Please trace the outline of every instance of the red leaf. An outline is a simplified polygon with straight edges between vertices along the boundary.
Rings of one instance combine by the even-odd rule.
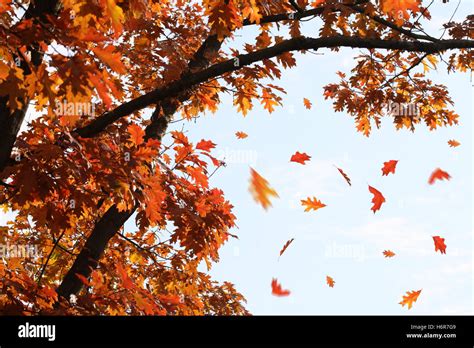
[[[451,140],[449,140],[448,143],[450,147],[456,147],[460,146],[460,142],[457,141],[453,139]]]
[[[435,245],[435,252],[439,250],[441,254],[446,254],[446,244],[444,243],[445,239],[440,237],[441,236],[434,236],[432,237]]]
[[[428,182],[431,186],[436,180],[442,180],[447,179],[448,181],[451,177],[448,173],[444,171],[439,168],[437,168],[431,175],[428,181]]]
[[[271,285],[272,289],[272,294],[276,296],[280,296],[281,297],[290,295],[290,291],[288,290],[283,290],[281,286],[281,284],[279,284],[276,278],[273,278],[272,281]]]
[[[246,133],[239,131],[235,133],[236,137],[239,139],[244,139],[248,137],[248,135]]]
[[[299,163],[303,165],[305,165],[305,161],[306,161],[310,160],[311,156],[309,156],[305,153],[301,153],[297,151],[294,155],[291,156],[290,161]]]
[[[328,276],[326,277],[326,281],[329,287],[334,287],[335,283],[334,279],[332,277]]]
[[[396,255],[393,251],[389,250],[385,250],[384,252],[383,250],[383,254],[386,258],[390,258],[395,256]]]
[[[307,109],[311,109],[312,105],[309,99],[305,98],[303,100],[304,105],[306,108]]]
[[[215,148],[216,144],[209,140],[201,140],[201,141],[197,143],[196,148],[197,149],[208,152],[212,151],[210,150],[214,148]]]
[[[382,169],[382,176],[389,175],[387,174],[391,173],[395,174],[395,171],[398,160],[391,160],[387,162],[384,162],[384,165]]]
[[[138,146],[143,143],[143,138],[145,134],[144,130],[138,125],[136,124],[130,124],[128,127],[128,133],[129,131],[131,141],[137,146]]]
[[[285,244],[281,250],[279,255],[282,256],[282,255],[293,241],[294,241],[294,238],[293,238],[289,240],[285,243]]]
[[[378,210],[380,210],[381,206],[385,201],[385,199],[381,192],[374,188],[369,185],[369,190],[374,196],[372,200],[372,203],[374,203],[371,209],[374,213]]]
[[[337,167],[336,167],[340,173],[344,178],[349,185],[350,187],[351,185],[351,180],[345,172],[341,169]]]

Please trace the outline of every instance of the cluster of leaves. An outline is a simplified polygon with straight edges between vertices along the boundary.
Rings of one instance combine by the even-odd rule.
[[[218,250],[232,235],[228,231],[236,225],[231,206],[220,189],[210,187],[209,176],[223,164],[212,155],[213,143],[207,139],[193,145],[182,131],[171,132],[169,145],[161,141],[167,125],[154,137],[148,131],[156,120],[147,116],[150,109],[171,113],[160,118],[166,123],[178,111],[186,121],[209,111],[217,111],[223,93],[230,94],[237,111],[246,116],[258,102],[270,113],[281,103],[284,89],[275,84],[284,69],[296,66],[295,47],[273,53],[273,49],[304,40],[300,18],[314,16],[321,20],[320,38],[356,37],[365,40],[390,40],[405,43],[420,39],[413,33],[422,30],[418,17],[429,18],[429,11],[421,6],[421,0],[340,1],[336,0],[296,1],[216,0],[191,1],[175,0],[72,0],[52,1],[0,0],[0,101],[3,111],[25,111],[31,103],[39,116],[32,120],[21,135],[13,134],[15,151],[8,165],[1,169],[0,201],[4,209],[14,212],[15,218],[2,227],[0,243],[35,245],[41,253],[37,259],[1,258],[0,263],[0,306],[12,314],[248,314],[243,305],[244,299],[229,283],[218,284],[197,268],[203,261],[208,267],[219,258]],[[397,50],[386,56],[371,48],[368,54],[360,57],[349,80],[340,72],[342,82],[324,87],[324,97],[334,99],[336,111],[346,111],[355,118],[358,130],[368,135],[374,122],[378,126],[385,105],[392,102],[420,104],[421,113],[415,118],[395,118],[396,128],[413,126],[424,121],[431,129],[457,122],[457,115],[447,107],[452,103],[444,86],[432,83],[425,75],[438,61],[435,54]],[[124,228],[115,233],[90,277],[80,277],[85,289],[74,300],[59,298],[54,292],[80,253],[97,225],[112,208],[135,219],[137,232]],[[270,198],[278,195],[261,175],[252,170],[252,192],[265,209],[271,206]],[[472,65],[472,52],[462,47],[448,58],[448,71],[467,71]],[[240,48],[223,49],[222,45],[235,39],[237,31],[251,25],[259,26],[258,34]],[[454,39],[472,39],[472,18],[468,17],[463,23],[446,23],[447,33]],[[96,110],[89,114],[58,112],[58,104],[94,104]],[[307,212],[326,206],[314,196],[301,201]],[[30,6],[37,9],[55,2],[54,11],[29,13]],[[306,153],[296,153],[291,160],[303,164],[311,159]],[[167,98],[156,99],[157,88],[168,88]],[[381,194],[374,193],[374,212],[381,207]],[[98,122],[102,125],[87,135],[80,131]],[[209,75],[193,84],[185,85],[203,71]],[[420,63],[424,70],[410,77],[410,71]],[[252,62],[240,65],[239,59],[253,54]],[[245,139],[248,135],[240,131],[235,134],[238,139]],[[432,180],[448,176],[439,171]],[[233,68],[220,70],[231,60]],[[305,108],[311,108],[311,101],[304,99]],[[400,68],[403,73],[387,79]],[[350,178],[338,168],[350,186]],[[337,51],[339,45],[330,45],[330,49]],[[118,228],[112,223],[107,229]]]

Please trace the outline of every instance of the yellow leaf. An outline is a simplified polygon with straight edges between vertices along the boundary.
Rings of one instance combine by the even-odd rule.
[[[277,193],[274,189],[270,187],[268,181],[257,173],[254,169],[250,168],[251,173],[250,184],[249,189],[253,196],[256,202],[262,205],[265,210],[272,205],[269,197],[273,196],[275,197],[279,197]]]

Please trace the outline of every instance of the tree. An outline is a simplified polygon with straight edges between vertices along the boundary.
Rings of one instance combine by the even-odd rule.
[[[271,113],[281,102],[282,88],[274,84],[284,69],[296,66],[295,52],[305,53],[326,48],[336,53],[342,47],[365,49],[348,78],[339,72],[340,82],[325,86],[324,97],[333,100],[335,111],[345,111],[354,118],[357,130],[368,136],[391,105],[418,104],[419,114],[394,117],[395,128],[413,128],[423,122],[431,129],[457,123],[458,116],[450,107],[452,102],[444,85],[435,84],[424,75],[441,60],[450,72],[464,72],[472,67],[473,17],[445,24],[441,39],[426,34],[419,20],[429,17],[429,3],[418,0],[318,0],[278,1],[232,0],[176,1],[134,0],[41,0],[0,0],[0,172],[2,188],[0,198],[4,209],[16,213],[13,221],[2,227],[1,244],[36,246],[40,258],[2,258],[0,265],[0,306],[5,314],[247,314],[244,297],[228,282],[219,285],[197,267],[204,261],[209,269],[219,258],[218,250],[232,235],[235,217],[221,189],[209,187],[209,176],[224,164],[211,154],[215,144],[205,139],[193,145],[183,132],[171,131],[171,144],[164,141],[170,122],[191,120],[206,111],[216,111],[223,93],[231,93],[237,110],[245,116],[258,101]],[[240,50],[233,44],[235,35],[248,27],[258,27],[256,38],[245,35],[246,43]],[[302,20],[321,20],[320,32],[312,37],[302,35]],[[33,104],[38,117],[23,126],[25,114]],[[137,228],[135,232],[125,231],[124,223],[133,217]]]

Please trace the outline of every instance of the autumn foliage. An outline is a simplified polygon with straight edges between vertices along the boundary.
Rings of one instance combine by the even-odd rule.
[[[69,315],[246,315],[245,299],[230,282],[215,282],[207,272],[219,258],[219,249],[235,236],[236,220],[232,206],[220,188],[213,187],[210,178],[218,170],[225,170],[225,163],[214,155],[218,146],[211,138],[192,142],[183,130],[171,130],[170,124],[179,121],[192,128],[192,120],[207,112],[216,112],[226,94],[230,95],[236,112],[246,117],[259,103],[269,114],[282,105],[283,88],[277,84],[285,70],[297,66],[297,54],[326,49],[335,55],[342,46],[362,50],[350,77],[338,71],[334,82],[324,87],[322,96],[333,103],[334,111],[347,113],[354,121],[355,129],[366,137],[378,128],[390,104],[418,104],[420,112],[417,116],[392,117],[395,128],[413,130],[423,124],[432,130],[459,122],[446,87],[427,77],[446,52],[448,72],[465,72],[471,68],[473,50],[472,16],[464,21],[445,23],[446,36],[440,40],[424,33],[416,17],[431,18],[425,0],[286,1],[224,0],[183,1],[179,0],[43,0],[0,0],[0,202],[12,220],[0,227],[0,244],[36,246],[39,258],[0,258],[0,313],[20,315],[52,314]],[[264,214],[279,196],[259,168],[250,168],[249,190]],[[312,194],[301,201],[302,209],[309,214],[327,206]],[[311,38],[302,35],[302,20],[320,19],[320,29]],[[369,185],[375,214],[386,200],[381,192]],[[274,278],[270,284],[273,294],[282,298],[291,294]],[[305,166],[312,157],[298,150],[289,160]],[[452,177],[439,168],[429,178],[429,184]],[[396,174],[397,160],[384,163],[383,175]],[[411,308],[420,292],[411,292],[400,303]],[[242,142],[249,136],[241,130],[222,130]],[[445,253],[444,238],[434,237],[436,250]],[[316,108],[309,99],[301,95],[305,109]],[[352,181],[342,169],[336,168],[350,187]],[[245,27],[256,27],[255,36],[245,32]],[[26,112],[35,113],[29,123],[25,121]],[[280,257],[292,242],[293,238],[281,248]],[[328,275],[327,284],[332,288],[335,282]],[[243,37],[244,45],[237,44],[236,37]],[[460,145],[452,139],[449,146]]]

